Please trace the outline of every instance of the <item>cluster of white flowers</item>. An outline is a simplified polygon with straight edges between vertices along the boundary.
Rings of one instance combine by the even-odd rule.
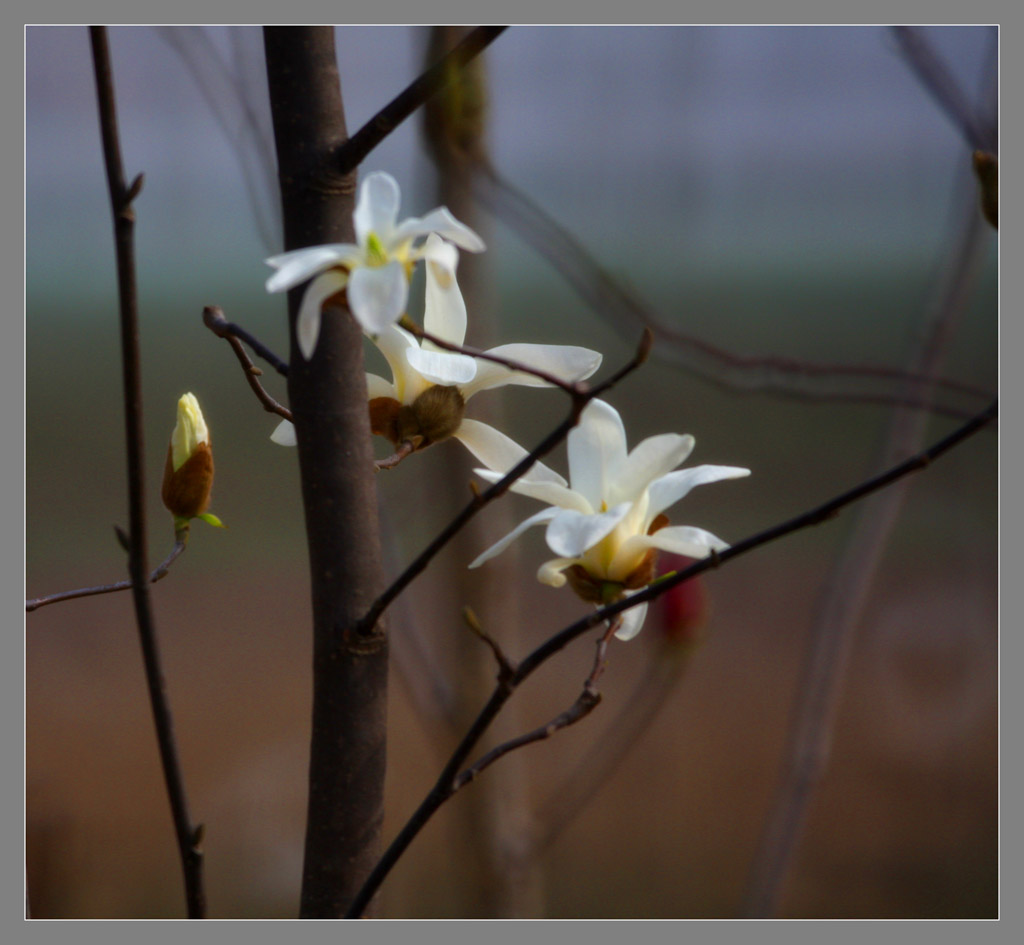
[[[456,279],[458,247],[478,253],[485,248],[482,239],[443,208],[398,223],[399,185],[389,174],[370,174],[360,188],[354,220],[357,242],[298,249],[266,260],[277,270],[267,283],[268,292],[283,291],[310,280],[301,303],[296,330],[299,349],[307,360],[315,353],[324,302],[344,290],[349,310],[386,359],[392,378],[366,375],[372,431],[413,452],[452,436],[462,442],[486,468],[475,470],[485,481],[496,482],[528,452],[496,428],[464,416],[465,403],[479,391],[506,385],[551,386],[541,378],[488,360],[447,351],[425,338],[421,341],[397,323],[406,312],[411,275],[418,260],[425,263],[424,332],[442,341],[461,347],[467,330],[466,306]],[[670,525],[664,513],[696,485],[749,475],[745,468],[707,465],[677,470],[695,446],[692,435],[664,434],[645,439],[629,452],[622,419],[612,406],[596,398],[589,403],[568,438],[570,486],[562,476],[537,461],[511,490],[549,503],[472,562],[474,568],[498,554],[530,526],[546,523],[546,541],[558,557],[541,565],[537,579],[554,587],[569,583],[581,598],[601,606],[642,589],[655,577],[655,556],[660,549],[700,559],[728,545],[700,527]],[[486,352],[569,382],[584,380],[600,368],[602,354],[582,347],[511,343]],[[615,634],[621,639],[632,639],[644,623],[646,603],[625,611]],[[295,428],[284,420],[271,436],[280,445],[295,445]]]

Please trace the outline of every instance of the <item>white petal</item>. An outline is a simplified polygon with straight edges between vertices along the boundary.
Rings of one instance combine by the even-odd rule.
[[[606,481],[613,479],[618,469],[626,458],[626,436],[621,418],[617,411],[604,401],[596,399],[590,402],[582,413],[580,423],[569,433],[567,447],[571,485],[573,490],[583,495],[595,509],[600,509],[607,498]]]
[[[532,344],[509,344],[490,349],[487,353],[513,360],[540,369],[564,381],[573,382],[590,377],[599,367],[603,358],[600,353],[582,347]],[[534,386],[539,387],[550,386],[547,382],[533,375],[518,371],[490,361],[478,359],[478,370],[475,380],[463,390],[463,396],[467,399],[480,390],[509,385]]]
[[[411,240],[434,233],[447,240],[471,252],[481,252],[486,248],[483,240],[471,229],[454,218],[447,208],[441,207],[430,212],[422,218],[410,217],[400,223],[392,235],[392,240],[396,244],[406,240]]]
[[[455,275],[458,253],[454,247],[433,234],[427,241],[425,292],[424,329],[442,340],[461,345],[465,339],[467,320],[466,305]],[[423,347],[433,350],[442,350],[429,341],[424,339]]]
[[[270,439],[279,445],[286,446],[297,446],[297,440],[294,426],[292,422],[287,420],[282,420],[272,433]]]
[[[406,354],[409,349],[418,349],[418,341],[407,331],[396,325],[391,325],[384,329],[372,340],[384,356],[392,372],[395,396],[401,403],[410,404],[430,384],[409,366]]]
[[[348,279],[347,273],[332,269],[318,276],[310,282],[302,298],[296,324],[296,336],[298,345],[303,356],[307,361],[311,358],[315,350],[320,330],[321,311],[324,301],[344,288]]]
[[[558,513],[557,509],[549,508],[540,511],[521,523],[509,533],[476,558],[468,567],[475,568],[504,551],[516,538],[531,527],[548,521]]]
[[[328,244],[294,250],[268,258],[265,263],[279,270],[267,279],[266,288],[267,292],[276,292],[291,288],[303,282],[320,271],[342,264],[349,265],[360,256],[359,248],[352,244]]]
[[[381,377],[367,372],[366,378],[368,397],[370,400],[381,397],[386,397],[394,399],[398,399],[396,390],[393,384]]]
[[[618,570],[633,562],[649,548],[654,548],[698,559],[705,558],[713,551],[722,551],[730,547],[727,543],[711,533],[699,528],[690,526],[669,526],[659,530],[652,535],[634,535],[624,541],[617,550],[608,570],[609,575],[616,579],[624,579],[627,575],[618,573]]]
[[[364,330],[373,337],[397,321],[404,312],[408,296],[408,285],[404,268],[400,262],[394,261],[377,268],[359,267],[352,272],[348,292],[349,305],[353,314]]]
[[[479,461],[483,462],[489,469],[483,472],[496,471],[498,476],[492,481],[496,481],[528,454],[526,450],[502,432],[487,424],[468,418],[464,418],[459,428],[453,435],[461,441]],[[530,469],[524,478],[550,483],[565,487],[566,483],[562,477],[538,461]]]
[[[639,632],[646,618],[648,607],[647,601],[623,612],[619,615],[622,621],[621,625],[614,635],[618,640],[627,641],[633,639]]]
[[[576,563],[579,559],[569,558],[556,558],[543,563],[538,570],[537,579],[542,583],[554,587],[563,587],[568,581],[562,571]]]
[[[391,175],[384,172],[374,172],[366,177],[359,189],[359,196],[353,219],[357,239],[361,247],[365,245],[368,234],[372,231],[385,243],[389,242],[395,229],[400,201],[400,189],[396,181]]]
[[[579,557],[611,533],[628,513],[631,507],[629,503],[623,503],[608,511],[597,514],[587,514],[571,509],[560,509],[549,525],[546,534],[547,545],[557,554],[567,557]]]
[[[694,487],[703,484],[727,479],[744,477],[750,474],[750,470],[745,468],[711,465],[703,465],[669,473],[656,480],[650,485],[648,515],[651,520],[663,511],[681,499]]]
[[[675,468],[683,462],[693,449],[694,439],[691,435],[670,434],[655,435],[640,442],[628,455],[612,481],[608,484],[609,492],[606,498],[609,503],[636,500],[650,484]]]
[[[465,355],[441,351],[425,350],[419,347],[413,347],[406,350],[406,357],[410,366],[423,377],[436,384],[447,385],[460,385],[472,380],[475,375],[477,367],[475,359]]]
[[[571,509],[584,514],[592,514],[593,510],[584,497],[558,482],[548,479],[544,480],[524,477],[519,479],[510,486],[510,491],[536,499],[563,509]],[[476,474],[487,481],[493,483],[504,477],[505,473],[481,469],[475,469]],[[527,475],[531,478],[537,474],[537,467],[543,465],[538,462],[531,469]],[[560,479],[555,472],[551,474]],[[463,420],[463,426],[468,421]],[[548,472],[547,467],[542,467]]]

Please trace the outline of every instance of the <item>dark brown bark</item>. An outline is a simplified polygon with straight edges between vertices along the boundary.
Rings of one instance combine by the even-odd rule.
[[[341,917],[377,860],[382,810],[385,752],[387,657],[386,638],[380,625],[357,627],[357,622],[383,587],[373,466],[360,328],[345,310],[325,309],[314,357],[306,362],[294,341],[294,327],[303,286],[288,295],[292,340],[288,386],[297,438],[309,552],[314,626],[314,686],[307,829],[301,901],[302,918]],[[330,157],[347,138],[331,27],[267,27],[264,32],[269,86],[281,188],[286,249],[353,239],[354,177],[330,171]]]
[[[141,174],[129,186],[126,182],[120,146],[109,44],[105,26],[91,26],[90,31],[104,158],[114,223],[121,339],[129,502],[129,538],[127,545],[130,581],[148,691],[166,788],[168,793],[184,877],[188,918],[205,918],[206,906],[200,843],[202,830],[191,821],[163,670],[149,588],[150,579],[147,559],[140,339],[134,244],[134,211],[132,203],[142,188]]]

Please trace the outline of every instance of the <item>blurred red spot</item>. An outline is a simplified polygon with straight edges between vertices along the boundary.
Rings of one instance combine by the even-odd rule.
[[[652,603],[652,612],[654,628],[661,637],[671,642],[688,646],[701,642],[709,610],[709,595],[702,576],[698,576],[671,588]],[[681,571],[693,564],[695,559],[663,552],[659,557],[658,568],[659,575]]]

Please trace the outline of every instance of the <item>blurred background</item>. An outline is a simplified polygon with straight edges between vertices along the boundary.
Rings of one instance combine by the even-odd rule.
[[[446,203],[485,237],[489,251],[459,266],[471,314],[467,344],[578,343],[604,352],[603,378],[631,356],[646,317],[657,329],[653,359],[610,393],[634,443],[657,432],[691,432],[698,442],[690,462],[749,466],[753,476],[692,493],[670,514],[735,542],[827,499],[950,431],[997,391],[997,244],[979,217],[968,143],[922,83],[892,31],[869,27],[510,28],[480,58],[486,101],[476,143],[495,171],[473,187],[459,161],[435,164],[417,113],[370,155],[359,173],[387,169],[403,186],[402,217]],[[830,747],[775,913],[795,917],[995,917],[997,913],[997,435],[987,429],[913,478],[899,492],[734,561],[652,615],[636,641],[612,645],[599,708],[577,726],[505,760],[451,801],[419,837],[383,888],[381,916],[730,917],[741,914],[762,829],[775,803],[805,653],[817,629],[848,623],[850,641]],[[158,488],[178,396],[195,392],[212,430],[217,467],[213,506],[227,530],[194,525],[189,549],[153,594],[192,816],[203,823],[211,917],[294,917],[301,874],[310,684],[310,620],[296,453],[268,441],[276,422],[253,398],[227,345],[202,326],[202,306],[214,303],[284,357],[288,353],[284,297],[265,294],[266,256],[280,249],[258,28],[111,28],[110,35],[126,174],[146,174],[135,204],[152,564],[174,543]],[[26,29],[27,597],[124,578],[126,563],[111,526],[127,524],[114,252],[86,28]],[[128,594],[54,604],[26,616],[26,846],[32,914],[42,917],[183,916],[184,900]],[[464,602],[515,657],[587,611],[573,595],[537,584],[535,569],[548,556],[540,529],[467,580],[464,564],[537,505],[517,496],[490,507],[394,608],[386,840],[399,829],[432,782],[493,679],[492,658],[459,619]],[[472,466],[449,441],[377,478],[389,572],[396,573],[467,498]],[[431,33],[426,27],[341,27],[335,33],[349,132],[356,130],[422,70]],[[920,31],[983,122],[995,116],[996,29],[944,26]],[[528,681],[499,734],[526,731],[569,707],[590,667],[594,647],[582,639]],[[472,400],[469,416],[495,418],[523,445],[536,444],[567,408],[559,392],[504,388]],[[935,374],[950,382],[933,387],[906,379],[907,370]],[[266,386],[284,401],[285,383],[265,366]]]

